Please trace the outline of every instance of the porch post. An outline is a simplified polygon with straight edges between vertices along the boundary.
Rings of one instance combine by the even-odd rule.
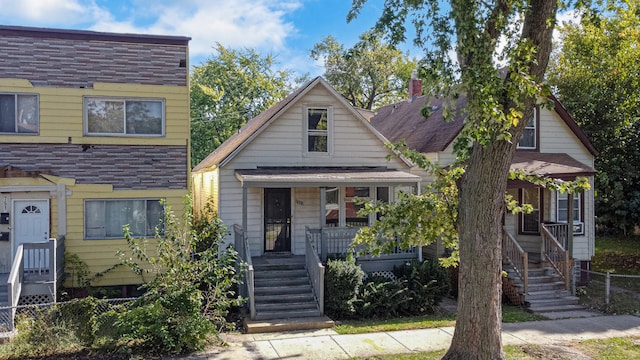
[[[565,269],[570,270],[570,274],[566,276],[570,276],[571,290],[572,294],[575,295],[575,277],[574,266],[569,266],[574,264],[573,247],[574,247],[573,240],[573,230],[574,218],[573,220],[574,210],[573,200],[574,198],[573,193],[569,192],[567,198],[568,203],[567,206],[568,210],[567,219],[567,239],[568,255],[566,260],[567,262]]]
[[[246,236],[247,232],[247,192],[248,192],[247,188],[243,183],[242,192],[242,220],[243,236]],[[251,254],[247,254],[248,257]]]
[[[58,225],[57,238],[59,239],[66,236],[67,228],[67,220],[66,215],[67,211],[66,200],[66,185],[63,183],[57,183],[56,186],[56,195],[58,208],[57,211],[57,218]]]
[[[423,261],[423,246],[419,246],[418,249],[418,261],[421,262]],[[419,180],[416,184],[416,195],[418,195],[418,197],[421,193],[420,182]],[[438,252],[438,244],[441,240],[439,239],[437,240],[436,241],[436,256],[437,258],[440,254]]]

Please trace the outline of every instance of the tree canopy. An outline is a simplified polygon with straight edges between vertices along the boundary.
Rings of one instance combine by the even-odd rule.
[[[310,57],[315,60],[320,60],[324,62],[325,72],[323,77],[354,106],[365,109],[374,110],[381,106],[402,100],[407,97],[407,84],[412,72],[418,65],[416,60],[411,58],[387,42],[383,41],[379,32],[370,31],[360,36],[359,41],[352,47],[347,49],[332,36],[327,37],[315,45],[310,52]]]
[[[292,71],[275,69],[278,64],[272,55],[262,56],[252,49],[229,49],[218,43],[214,49],[216,54],[201,65],[194,67],[190,81],[191,100],[190,104],[191,122],[191,164],[194,166],[244,125],[250,119],[268,108],[286,96],[300,79],[296,79]]]
[[[603,14],[585,10],[579,22],[564,25],[561,30],[563,40],[562,45],[551,65],[549,78],[556,90],[557,96],[587,134],[600,153],[595,164],[598,171],[595,179],[596,197],[596,214],[600,226],[615,231],[628,231],[640,223],[640,108],[640,20],[640,2],[634,0],[623,3],[620,8],[608,8]]]
[[[443,193],[452,200],[451,181],[455,182],[457,190],[457,211],[444,213],[455,222],[459,256],[458,311],[455,332],[445,359],[505,359],[501,344],[501,270],[502,218],[507,208],[516,210],[513,202],[505,198],[508,176],[521,177],[525,174],[509,174],[510,166],[519,140],[531,115],[535,105],[546,105],[550,91],[544,80],[552,45],[552,37],[558,5],[556,0],[477,1],[471,0],[452,0],[445,2],[434,0],[395,0],[386,2],[375,28],[386,33],[392,43],[405,40],[407,23],[417,26],[415,43],[423,47],[425,54],[423,73],[431,82],[432,96],[444,96],[452,100],[463,96],[467,99],[464,111],[468,114],[463,129],[455,141],[456,162],[447,170],[435,168],[435,176],[447,176]],[[356,17],[367,0],[354,0],[348,19]],[[414,206],[428,217],[433,217],[438,211],[436,206]],[[438,197],[426,197],[425,202],[439,201]],[[449,231],[451,227],[441,226],[442,231]],[[424,231],[423,227],[414,226],[417,231]],[[434,238],[438,236],[438,231],[433,231]],[[428,169],[428,162],[422,161]]]

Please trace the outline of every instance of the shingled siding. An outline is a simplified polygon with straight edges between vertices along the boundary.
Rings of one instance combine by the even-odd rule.
[[[9,78],[28,79],[35,86],[78,87],[91,87],[94,82],[187,86],[187,47],[169,44],[151,44],[127,42],[112,42],[88,40],[44,38],[0,34],[0,49],[2,56],[0,63],[0,77]]]
[[[114,189],[123,190],[152,189],[187,189],[187,171],[186,167],[187,151],[187,146],[125,145],[84,145],[62,144],[6,144],[1,145],[0,158],[0,165],[9,165],[22,170],[37,170],[57,176],[76,179],[78,184],[112,184]]]

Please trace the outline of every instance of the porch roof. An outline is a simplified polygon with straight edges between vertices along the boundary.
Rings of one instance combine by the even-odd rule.
[[[596,171],[593,167],[584,164],[565,153],[542,153],[530,151],[517,151],[511,165],[511,170],[519,169],[528,173],[568,180],[571,180],[578,176],[589,176],[594,175]]]
[[[384,185],[388,186],[395,185],[419,185],[421,177],[399,170],[380,168],[260,168],[256,169],[236,170],[236,176],[244,187],[311,187],[345,185]]]

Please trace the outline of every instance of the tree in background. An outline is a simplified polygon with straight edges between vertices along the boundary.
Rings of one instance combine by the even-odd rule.
[[[552,47],[552,37],[558,5],[557,0],[490,0],[486,1],[464,0],[451,0],[445,3],[439,0],[397,0],[385,2],[382,14],[375,27],[386,32],[393,43],[405,41],[405,26],[409,21],[417,27],[415,43],[424,47],[429,80],[435,79],[432,96],[444,96],[452,100],[464,96],[468,99],[464,109],[467,114],[465,124],[454,145],[457,161],[445,173],[453,177],[459,188],[455,228],[459,242],[459,272],[457,320],[452,343],[444,359],[505,359],[501,344],[501,267],[502,221],[507,203],[505,196],[510,165],[527,122],[537,104],[551,93],[543,81]],[[353,0],[353,6],[348,16],[348,20],[357,16],[367,0]],[[438,213],[437,200],[432,205],[420,207],[428,218]],[[448,107],[445,112],[450,116],[456,113]],[[500,71],[496,63],[507,64]],[[458,58],[453,59],[450,55],[454,50]]]
[[[190,104],[191,122],[191,165],[195,166],[210,153],[237,131],[250,119],[268,108],[286,96],[301,79],[294,78],[293,72],[288,70],[275,70],[277,63],[272,55],[263,56],[248,48],[237,50],[225,48],[222,44],[217,44],[214,49],[216,54],[201,65],[194,67],[190,81],[191,100]]]
[[[316,44],[310,52],[310,58],[324,62],[325,71],[324,78],[354,106],[365,109],[374,110],[381,106],[400,101],[407,98],[407,84],[412,72],[418,65],[416,59],[411,59],[393,46],[382,41],[380,32],[370,31],[360,36],[360,40],[351,48],[347,49],[330,35]]]
[[[556,89],[559,98],[600,152],[595,164],[598,171],[595,178],[596,200],[596,213],[599,225],[611,231],[627,232],[640,223],[640,105],[640,19],[640,2],[633,0],[625,2],[620,8],[611,8],[603,14],[584,12],[579,23],[567,24],[561,28],[563,39],[562,47],[552,62],[549,79]]]

